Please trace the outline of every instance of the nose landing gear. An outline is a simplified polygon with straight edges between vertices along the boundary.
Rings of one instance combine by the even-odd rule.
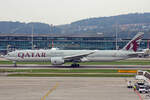
[[[14,68],[15,67],[17,67],[16,61],[13,61]]]

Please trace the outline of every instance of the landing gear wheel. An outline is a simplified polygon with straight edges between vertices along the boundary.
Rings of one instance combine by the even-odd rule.
[[[80,65],[75,63],[70,65],[72,66],[70,67],[80,67]]]
[[[16,61],[13,61],[14,68],[15,67],[17,67]]]

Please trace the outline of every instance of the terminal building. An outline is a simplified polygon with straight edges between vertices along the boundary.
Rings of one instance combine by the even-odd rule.
[[[54,44],[54,47],[56,47],[60,49],[67,50],[65,49],[69,50],[73,49],[74,50],[82,49],[93,50],[112,50],[116,49],[116,41],[115,37],[104,37],[100,35],[63,35],[45,34],[36,34],[33,36],[32,36],[29,34],[0,34],[0,53],[4,53],[5,54],[9,51],[7,50],[26,49],[32,49],[33,46],[35,50],[36,49],[48,49],[52,48],[52,40]],[[130,39],[122,39],[118,38],[117,41],[117,47],[120,49],[124,47]],[[142,49],[147,48],[147,39],[143,39],[140,45],[141,50]]]

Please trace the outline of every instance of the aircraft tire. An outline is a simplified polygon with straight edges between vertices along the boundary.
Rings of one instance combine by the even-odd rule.
[[[71,64],[71,67],[80,67],[80,65],[78,64]]]
[[[13,61],[13,66],[16,67],[17,67],[16,61]]]

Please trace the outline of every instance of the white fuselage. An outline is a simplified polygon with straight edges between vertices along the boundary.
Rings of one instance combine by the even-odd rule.
[[[13,61],[46,61],[44,62],[49,61],[51,61],[51,58],[54,57],[63,57],[61,58],[68,56],[78,55],[84,53],[92,52],[94,50],[18,50],[11,52],[4,56],[7,59]],[[88,55],[88,56],[82,58],[81,60],[82,62],[89,61],[115,61],[129,58],[128,54],[133,54],[135,53],[131,51],[117,50],[98,50],[93,53]]]

